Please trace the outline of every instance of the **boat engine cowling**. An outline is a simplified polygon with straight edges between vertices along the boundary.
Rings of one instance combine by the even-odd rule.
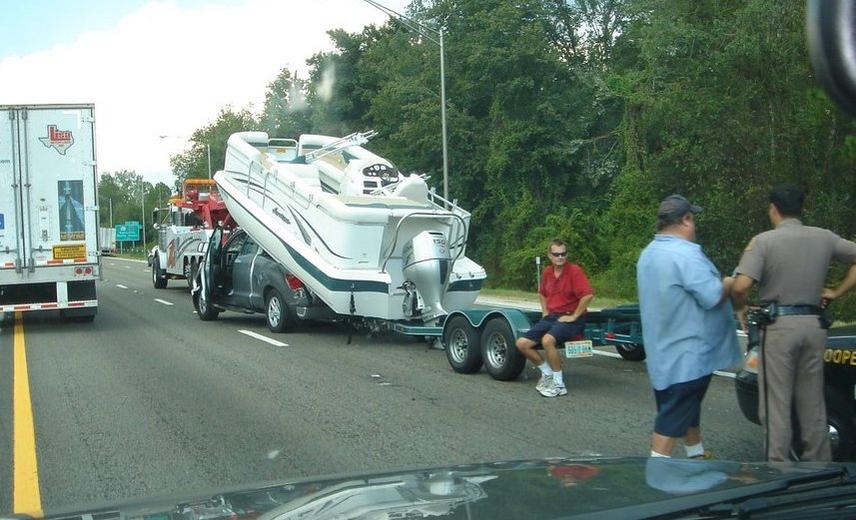
[[[413,283],[418,291],[424,306],[422,310],[422,320],[428,321],[447,314],[443,308],[442,303],[451,269],[451,259],[446,238],[443,233],[436,231],[422,231],[411,240],[403,249],[403,272],[405,279]]]

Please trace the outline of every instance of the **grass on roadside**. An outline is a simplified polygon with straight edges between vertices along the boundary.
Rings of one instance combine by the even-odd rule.
[[[493,288],[484,288],[480,291],[482,296],[529,303],[537,305],[539,301],[537,293],[511,289]],[[632,303],[627,300],[615,298],[597,296],[597,290],[594,291],[596,295],[591,305],[592,308],[608,308],[629,303]]]

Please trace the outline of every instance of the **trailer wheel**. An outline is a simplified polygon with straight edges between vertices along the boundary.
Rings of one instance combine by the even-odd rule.
[[[291,309],[283,299],[279,291],[272,287],[268,292],[265,301],[266,301],[265,310],[267,326],[271,332],[280,333],[293,327],[295,323],[295,317]]]
[[[615,347],[618,353],[624,360],[633,361],[642,361],[646,359],[646,354],[643,346],[639,344],[616,344]]]
[[[153,287],[157,289],[162,289],[166,287],[167,283],[166,274],[164,270],[160,269],[159,260],[159,256],[155,255],[152,262],[152,275]]]
[[[199,317],[203,321],[211,321],[216,320],[220,312],[219,310],[213,307],[203,293],[203,291],[199,291],[196,295],[193,296],[193,303]]]
[[[468,374],[477,372],[481,368],[483,361],[479,347],[480,339],[480,331],[473,326],[465,316],[457,315],[451,318],[443,329],[443,341],[448,361],[455,372]]]
[[[526,358],[519,352],[515,344],[516,340],[511,327],[507,320],[503,318],[494,318],[487,323],[481,336],[481,350],[486,370],[495,380],[508,381],[516,379],[525,367]]]

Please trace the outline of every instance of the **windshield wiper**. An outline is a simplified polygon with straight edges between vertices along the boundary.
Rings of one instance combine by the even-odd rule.
[[[847,466],[840,469],[833,469],[805,475],[801,475],[779,481],[785,484],[781,489],[758,494],[748,490],[743,497],[700,508],[699,511],[710,516],[735,516],[739,518],[762,518],[774,516],[779,520],[791,518],[805,518],[810,511],[812,518],[820,518],[828,514],[834,517],[840,517],[841,509],[856,506],[856,475],[851,467]]]

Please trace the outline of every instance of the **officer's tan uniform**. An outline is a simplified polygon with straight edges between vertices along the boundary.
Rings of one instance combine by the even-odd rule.
[[[769,419],[769,435],[768,458],[772,461],[788,460],[792,438],[791,417],[792,400],[795,404],[804,446],[802,460],[830,460],[823,386],[823,358],[827,332],[821,328],[818,317],[813,315],[779,316],[774,324],[768,325],[764,356],[759,374],[759,409],[762,425],[765,417],[764,388],[768,381]],[[822,228],[803,226],[799,219],[787,218],[777,228],[755,236],[745,250],[736,271],[750,277],[759,284],[759,296],[762,301],[776,301],[781,305],[819,305],[828,268],[832,259],[851,265],[856,259],[856,244]]]

